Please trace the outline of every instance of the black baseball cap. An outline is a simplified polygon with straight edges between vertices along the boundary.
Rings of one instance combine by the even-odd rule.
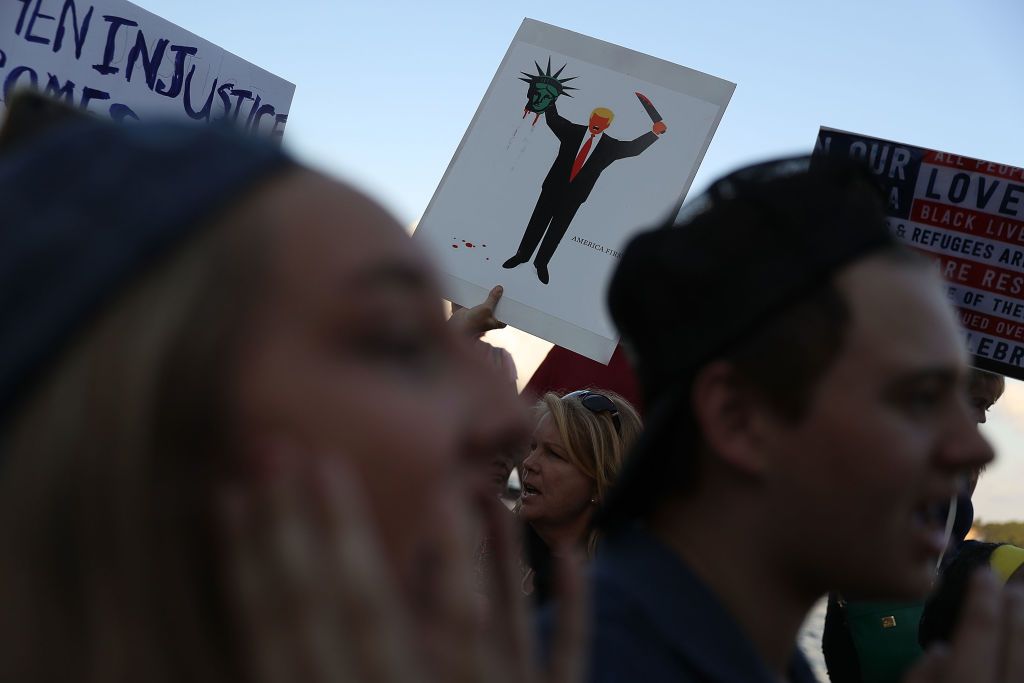
[[[812,294],[846,266],[878,250],[896,246],[887,227],[883,194],[867,168],[857,162],[825,158],[800,157],[775,160],[743,168],[715,182],[689,209],[688,219],[640,234],[628,243],[607,294],[610,312],[636,370],[648,409],[645,429],[596,519],[597,525],[607,528],[645,515],[680,486],[692,453],[680,452],[681,435],[697,436],[690,403],[690,388],[699,368],[725,355],[765,323]]]

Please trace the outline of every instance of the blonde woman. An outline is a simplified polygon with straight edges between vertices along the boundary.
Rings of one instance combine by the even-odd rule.
[[[529,592],[537,591],[541,600],[547,597],[549,555],[560,553],[563,548],[582,546],[591,557],[596,545],[596,534],[591,528],[591,518],[618,475],[625,457],[641,430],[641,419],[631,404],[615,393],[597,390],[579,390],[560,396],[554,393],[546,393],[536,405],[536,420],[529,453],[521,465],[522,494],[518,506],[519,516],[528,524],[527,539],[528,568],[524,581],[524,589]]]

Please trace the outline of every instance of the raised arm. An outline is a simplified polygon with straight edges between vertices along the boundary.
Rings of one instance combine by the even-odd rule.
[[[572,133],[573,124],[561,116],[557,111],[556,105],[553,101],[550,106],[544,111],[545,121],[554,134],[561,140]]]
[[[658,139],[658,135],[653,132],[649,132],[631,141],[621,141],[617,147],[615,154],[616,158],[624,158],[636,156],[642,153]]]

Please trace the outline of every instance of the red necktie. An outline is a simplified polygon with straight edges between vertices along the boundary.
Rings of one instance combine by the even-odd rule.
[[[580,150],[574,162],[570,175],[570,182],[573,180],[582,168],[587,158],[587,156],[591,148],[595,135],[591,134],[590,138],[586,141]]]

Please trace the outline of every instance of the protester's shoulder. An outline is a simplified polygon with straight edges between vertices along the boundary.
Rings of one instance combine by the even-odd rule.
[[[687,673],[688,667],[662,632],[644,604],[620,575],[598,566],[592,574],[593,602],[593,613],[591,649],[589,661],[589,683],[621,683],[636,681],[680,681],[684,683],[699,680]]]
[[[651,558],[652,542],[647,535],[633,532],[606,539],[589,571],[594,614],[601,623],[609,624],[630,623],[634,628],[643,624],[647,629],[654,628],[651,619],[652,585],[650,581],[644,581],[645,577],[654,581],[652,574],[659,569],[657,558]]]
[[[652,627],[641,602],[637,600],[616,577],[597,571],[591,571],[589,579],[589,590],[591,597],[591,635],[595,642],[614,641],[623,644],[635,643],[642,646],[650,643],[649,633]],[[556,614],[553,604],[547,604],[538,613],[537,624],[542,643],[547,641],[554,629]]]
[[[590,643],[586,679],[589,683],[619,683],[673,681],[688,682],[697,678],[680,677],[679,662],[674,662],[670,647],[664,646],[663,639],[641,603],[615,573],[601,570],[599,565],[591,568],[589,579],[592,598]],[[546,659],[549,654],[545,648],[552,640],[556,610],[550,603],[538,614],[538,635],[542,656]]]
[[[591,575],[592,609],[597,622],[598,631],[605,626],[614,628],[624,623],[643,621],[644,611],[643,606],[619,575],[607,568],[598,565],[593,568]]]
[[[626,600],[598,603],[593,626],[587,678],[588,683],[631,683],[635,681],[654,683],[666,681],[686,683],[699,680],[696,676],[689,673],[687,663],[681,660],[673,648],[662,640],[662,635],[644,617],[643,611]]]

